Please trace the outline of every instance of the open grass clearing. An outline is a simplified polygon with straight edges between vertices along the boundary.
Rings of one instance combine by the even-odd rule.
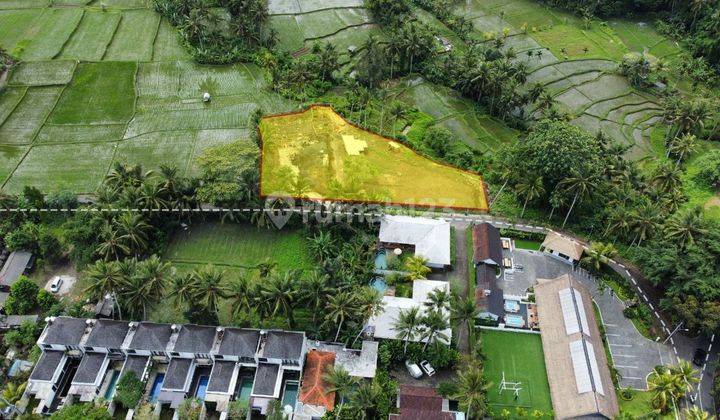
[[[482,351],[486,357],[485,368],[485,378],[494,385],[488,390],[488,399],[491,406],[497,415],[503,408],[525,407],[531,410],[536,409],[547,413],[552,410],[550,391],[546,371],[541,339],[539,334],[508,332],[489,330],[481,330]],[[506,391],[500,394],[499,387],[504,372],[506,381],[522,382],[522,389],[516,401],[512,391]]]
[[[137,10],[129,10],[123,12],[122,19],[108,48],[104,56],[104,60],[131,61],[151,61],[153,53],[153,46],[160,19],[160,16],[152,10],[147,9],[139,9]]]
[[[588,29],[584,29],[572,24],[561,24],[548,29],[533,32],[532,36],[542,45],[550,49],[556,57],[581,58],[607,58],[620,61],[627,50],[621,40],[610,31],[595,23]]]
[[[122,16],[120,13],[87,11],[84,15],[82,20],[79,26],[63,49],[59,57],[88,61],[98,61],[102,59],[108,46],[111,41]]]
[[[653,24],[649,22],[643,22],[624,20],[611,20],[610,25],[630,51],[638,52],[642,52],[646,51],[658,58],[662,58],[680,53],[682,50],[675,41],[669,40],[663,36],[655,29]]]
[[[55,60],[51,61],[38,61],[22,62],[13,68],[9,83],[11,85],[37,86],[52,85],[63,85],[69,83],[72,78],[76,63],[72,61],[64,61]]]
[[[55,86],[48,87],[33,87],[29,88],[21,100],[0,127],[0,137],[3,143],[23,144],[27,144],[31,143],[36,133],[44,122],[47,116],[53,108],[57,100],[62,88]]]
[[[0,145],[0,187],[7,178],[10,175],[22,158],[27,150],[27,146]]]
[[[27,88],[23,87],[8,87],[0,96],[0,128],[5,121],[12,113],[15,108],[23,98],[26,92]],[[0,142],[4,142],[1,139]]]
[[[115,146],[113,143],[101,143],[97,144],[70,144],[33,146],[28,154],[7,182],[4,189],[7,193],[20,193],[24,186],[34,186],[46,193],[64,190],[80,193],[91,193],[96,190],[108,170]]]
[[[153,60],[157,61],[180,60],[190,61],[191,57],[182,45],[178,30],[171,25],[165,18],[162,18],[156,39],[155,40],[154,45]]]
[[[259,126],[263,141],[261,177],[261,195],[306,195],[312,198],[338,200],[387,202],[404,205],[448,206],[486,211],[487,203],[482,178],[478,175],[426,159],[398,142],[387,139],[349,124],[329,107],[315,106],[301,113],[263,118]],[[295,187],[298,178],[307,183],[303,191],[297,191]]]
[[[313,265],[311,257],[308,255],[303,232],[298,230],[281,230],[258,228],[254,226],[228,223],[204,223],[191,226],[186,232],[178,233],[171,241],[165,256],[167,260],[188,265],[202,265],[210,263],[220,266],[226,266],[241,268],[254,268],[260,263],[267,261],[276,263],[279,270],[298,269],[311,269]]]
[[[23,39],[18,42],[13,51],[13,55],[17,56],[24,60],[39,60],[55,58],[59,53],[79,23],[83,15],[84,11],[78,8],[49,8],[43,9],[42,13],[25,32]]]
[[[98,63],[83,63],[79,64],[72,82],[68,85],[49,120],[52,124],[101,124],[124,123],[130,119],[133,113],[135,93],[134,80],[136,69],[136,62],[100,62]]]
[[[93,143],[117,141],[122,139],[125,128],[125,124],[101,125],[61,125],[45,124],[40,130],[35,140],[35,144],[60,143]]]
[[[631,390],[632,399],[626,400],[618,396],[618,401],[621,412],[632,415],[637,418],[656,418],[660,420],[668,420],[676,418],[672,413],[660,415],[655,414],[651,404],[653,393],[649,391],[645,391]]]

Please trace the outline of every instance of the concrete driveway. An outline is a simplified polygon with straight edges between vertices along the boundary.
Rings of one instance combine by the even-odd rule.
[[[73,288],[77,280],[77,276],[67,275],[59,275],[63,280],[60,288],[57,293],[54,294],[57,296],[63,296],[68,295]],[[45,291],[51,292],[51,287],[53,280],[55,276],[49,278],[44,287]]]

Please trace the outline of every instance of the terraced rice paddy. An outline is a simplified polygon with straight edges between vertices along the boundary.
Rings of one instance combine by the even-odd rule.
[[[459,208],[486,211],[488,207],[483,183],[480,176],[424,158],[400,143],[353,126],[344,120],[329,107],[315,106],[303,112],[262,118],[260,125],[262,140],[261,193],[265,196],[302,197],[347,201],[369,201],[395,204]]]

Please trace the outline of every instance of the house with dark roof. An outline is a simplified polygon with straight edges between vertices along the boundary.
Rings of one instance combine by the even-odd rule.
[[[504,293],[498,282],[498,276],[502,274],[503,266],[502,243],[499,230],[489,223],[480,223],[472,227],[473,249],[473,260],[475,268],[476,285],[475,294],[476,306],[479,312],[478,317],[496,322],[504,316]]]
[[[473,260],[475,265],[482,264],[497,266],[502,266],[502,245],[499,230],[490,223],[484,222],[473,226],[472,230],[473,244]]]
[[[460,420],[465,418],[465,414],[461,412],[450,409],[450,401],[437,394],[434,388],[428,388],[405,385],[400,385],[397,395],[397,403],[398,413],[390,414],[389,418],[392,420]]]
[[[176,409],[184,399],[193,397],[204,400],[208,408],[220,413],[227,412],[229,403],[241,394],[248,398],[250,408],[264,414],[271,400],[280,399],[295,407],[295,400],[286,400],[285,395],[296,395],[305,359],[306,339],[303,332],[233,328],[192,325],[183,325],[58,317],[47,319],[47,324],[38,341],[42,354],[28,381],[28,394],[39,400],[36,413],[48,414],[64,404],[71,404],[76,401],[91,401],[99,397],[111,399],[117,379],[131,371],[141,380],[150,382],[148,398],[154,403]]]
[[[27,251],[13,251],[9,256],[0,270],[0,285],[6,286],[10,286],[19,279],[19,277],[29,271],[32,267],[33,261],[34,261],[32,253]]]

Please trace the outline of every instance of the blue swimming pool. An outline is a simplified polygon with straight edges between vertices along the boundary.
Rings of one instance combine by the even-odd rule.
[[[150,402],[152,403],[156,402],[163,384],[165,375],[164,373],[158,373],[155,378],[151,390],[149,397]]]
[[[245,401],[245,402],[249,401],[253,386],[254,381],[252,377],[242,377],[236,398],[239,401]]]
[[[506,325],[511,327],[520,328],[524,327],[525,323],[523,317],[518,315],[506,315],[505,319],[505,323]]]
[[[283,390],[282,405],[283,407],[288,406],[292,407],[294,409],[296,404],[299,390],[298,383],[296,382],[286,382],[284,392]]]
[[[104,395],[104,399],[107,401],[111,400],[114,395],[117,383],[117,382],[119,378],[120,371],[114,370],[108,387]]]
[[[506,300],[504,304],[504,308],[506,312],[519,312],[520,310],[520,305],[518,301],[516,300]]]
[[[199,379],[196,393],[196,397],[204,401],[206,393],[209,379],[208,376],[203,375]]]
[[[385,249],[381,249],[376,253],[375,262],[375,269],[380,270],[385,270],[388,268],[387,261],[387,252]]]
[[[384,295],[388,287],[385,281],[382,277],[376,277],[371,281],[370,285],[381,294]]]

